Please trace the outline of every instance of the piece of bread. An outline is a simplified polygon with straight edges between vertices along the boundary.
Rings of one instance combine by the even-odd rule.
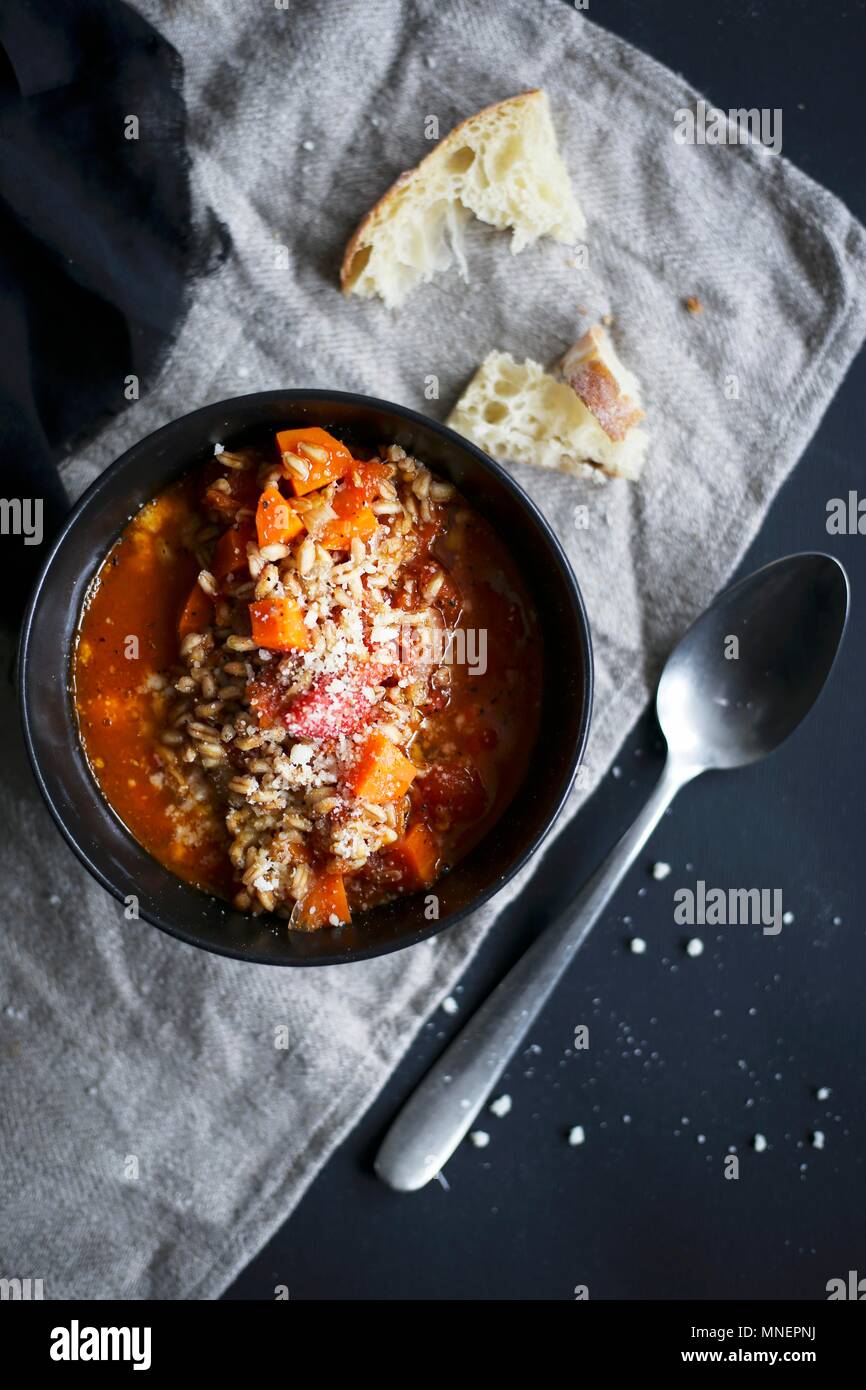
[[[402,174],[362,221],[346,247],[340,275],[343,292],[368,298],[379,295],[391,309],[399,306],[419,282],[426,282],[456,261],[464,279],[469,279],[463,245],[464,226],[470,214],[497,228],[512,228],[511,250],[514,255],[543,235],[574,245],[585,229],[585,219],[575,197],[558,151],[547,95],[535,89],[486,108],[462,122],[446,136],[416,168]]]
[[[517,363],[510,354],[494,351],[486,357],[446,422],[496,459],[556,469],[579,476],[601,478],[600,473],[636,480],[640,474],[649,436],[636,425],[644,415],[639,405],[640,389],[636,378],[622,366],[604,329],[596,325],[564,356],[560,368],[568,379],[558,379],[530,359]]]

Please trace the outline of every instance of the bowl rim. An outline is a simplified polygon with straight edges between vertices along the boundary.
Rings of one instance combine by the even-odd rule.
[[[49,550],[27,603],[18,646],[18,697],[25,746],[37,786],[57,828],[80,862],[110,895],[123,905],[126,895],[96,861],[59,810],[43,774],[33,712],[38,684],[30,671],[31,642],[37,611],[57,556],[85,510],[122,472],[135,467],[140,454],[199,419],[205,440],[206,424],[240,407],[249,408],[252,403],[330,402],[390,413],[436,433],[448,444],[469,454],[484,470],[493,474],[531,518],[563,580],[574,612],[582,646],[583,702],[577,738],[568,761],[560,794],[540,831],[498,880],[465,905],[413,934],[410,940],[399,940],[321,956],[274,961],[253,949],[243,949],[228,941],[225,946],[205,942],[163,914],[140,907],[141,918],[175,940],[208,953],[253,964],[296,968],[346,964],[375,958],[414,946],[460,924],[501,891],[537,853],[559,818],[573,786],[588,739],[594,696],[594,673],[592,639],[585,603],[573,568],[557,536],[536,503],[504,467],[459,433],[414,409],[370,395],[317,388],[287,388],[247,393],[207,404],[170,421],[135,442],[102,471],[76,500]],[[109,810],[143,855],[148,855],[97,786]],[[68,678],[64,672],[64,689],[68,691]]]

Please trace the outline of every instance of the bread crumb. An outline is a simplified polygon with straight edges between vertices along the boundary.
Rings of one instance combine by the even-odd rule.
[[[690,295],[685,298],[684,305],[688,312],[696,315],[704,312],[704,306],[697,296]]]

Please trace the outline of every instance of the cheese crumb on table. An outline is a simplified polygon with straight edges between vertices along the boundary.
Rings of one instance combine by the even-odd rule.
[[[645,939],[637,936],[632,938],[629,943],[629,948],[632,953],[637,954],[645,954],[647,947]]]
[[[763,1134],[757,1133],[753,1136],[752,1143],[753,1151],[760,1153],[765,1151],[768,1146],[768,1142],[766,1138]]]
[[[512,1110],[512,1100],[509,1094],[504,1094],[492,1102],[489,1107],[490,1110],[496,1117],[501,1118],[507,1115]]]
[[[471,1143],[477,1148],[482,1149],[488,1147],[490,1140],[490,1135],[484,1131],[478,1130],[470,1132],[469,1137]]]
[[[690,939],[686,944],[685,948],[687,955],[693,958],[699,957],[704,952],[704,944],[702,940],[696,937]]]
[[[458,1006],[457,1002],[452,996],[448,996],[443,1001],[441,1007],[446,1014],[453,1015],[458,1011]]]
[[[653,877],[656,881],[661,881],[668,877],[671,872],[671,865],[663,861],[658,861],[653,864],[651,872]]]
[[[582,1145],[585,1141],[585,1131],[582,1125],[576,1125],[571,1128],[568,1137],[568,1142],[570,1146],[577,1146]]]

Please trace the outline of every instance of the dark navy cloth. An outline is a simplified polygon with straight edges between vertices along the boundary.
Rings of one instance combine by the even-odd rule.
[[[223,252],[216,226],[197,234],[192,223],[179,55],[144,19],[119,0],[3,0],[0,21],[0,498],[43,498],[45,541],[25,547],[20,536],[0,536],[12,583],[4,586],[4,618],[14,623],[67,505],[56,464],[73,442],[83,442],[105,418],[127,405],[128,378],[134,376],[144,394],[182,318],[193,278]]]

